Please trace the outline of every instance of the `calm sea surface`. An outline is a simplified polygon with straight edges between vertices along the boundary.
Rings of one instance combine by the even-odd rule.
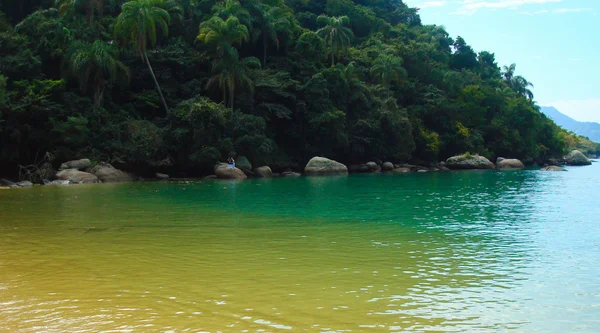
[[[600,332],[600,163],[587,167],[570,167],[568,172],[542,172],[533,170],[506,172],[487,171],[259,180],[112,184],[42,187],[0,191],[0,332],[500,332]]]

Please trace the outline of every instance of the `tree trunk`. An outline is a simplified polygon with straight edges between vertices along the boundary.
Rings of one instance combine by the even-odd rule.
[[[146,63],[150,71],[152,77],[155,84],[160,97],[162,103],[166,111],[166,115],[170,113],[160,87],[158,83],[150,63],[146,53],[144,52],[143,56]]]
[[[230,97],[229,95],[230,101],[230,106],[233,112],[234,108],[234,96],[235,88],[232,88],[230,92]]]
[[[227,89],[223,89],[223,104],[226,108],[227,106]]]
[[[267,49],[267,39],[266,34],[263,38],[263,45],[264,49],[263,58],[263,67],[266,67]]]
[[[332,55],[331,59],[332,57],[331,61],[332,59],[332,66],[331,64],[332,68],[335,64],[334,62],[335,48],[332,40]]]

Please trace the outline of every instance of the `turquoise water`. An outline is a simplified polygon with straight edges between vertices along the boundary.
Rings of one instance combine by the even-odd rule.
[[[235,181],[185,181],[45,187],[0,191],[0,331],[15,332],[53,331],[189,332],[277,332],[281,331],[378,332],[403,331],[434,332],[487,332],[504,331],[529,332],[600,332],[600,202],[595,189],[600,180],[600,167],[596,164],[589,167],[570,167],[568,172],[513,171],[509,172],[482,171],[278,179]]]

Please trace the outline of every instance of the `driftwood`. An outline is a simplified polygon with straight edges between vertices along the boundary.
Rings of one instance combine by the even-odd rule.
[[[19,164],[19,181],[27,180],[33,183],[41,183],[44,179],[51,178],[54,173],[52,166],[52,162],[54,159],[54,155],[46,151],[42,160],[38,162],[36,156],[36,162],[33,164],[24,166]]]

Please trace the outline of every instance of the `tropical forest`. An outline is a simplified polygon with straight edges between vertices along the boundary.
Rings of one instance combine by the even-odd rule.
[[[450,36],[443,26],[422,24],[417,9],[395,0],[1,0],[0,11],[0,175],[15,176],[23,166],[51,163],[55,167],[65,161],[84,157],[142,175],[163,172],[189,177],[211,174],[214,164],[231,156],[245,156],[255,165],[269,165],[275,170],[300,170],[312,156],[324,156],[348,164],[374,160],[431,165],[456,154],[471,153],[494,159],[501,156],[520,159],[531,165],[564,155],[569,149],[585,144],[588,153],[595,153],[599,146],[562,129],[539,111],[531,91],[533,85],[520,75],[515,64],[497,64],[493,50],[478,50],[459,36]]]

